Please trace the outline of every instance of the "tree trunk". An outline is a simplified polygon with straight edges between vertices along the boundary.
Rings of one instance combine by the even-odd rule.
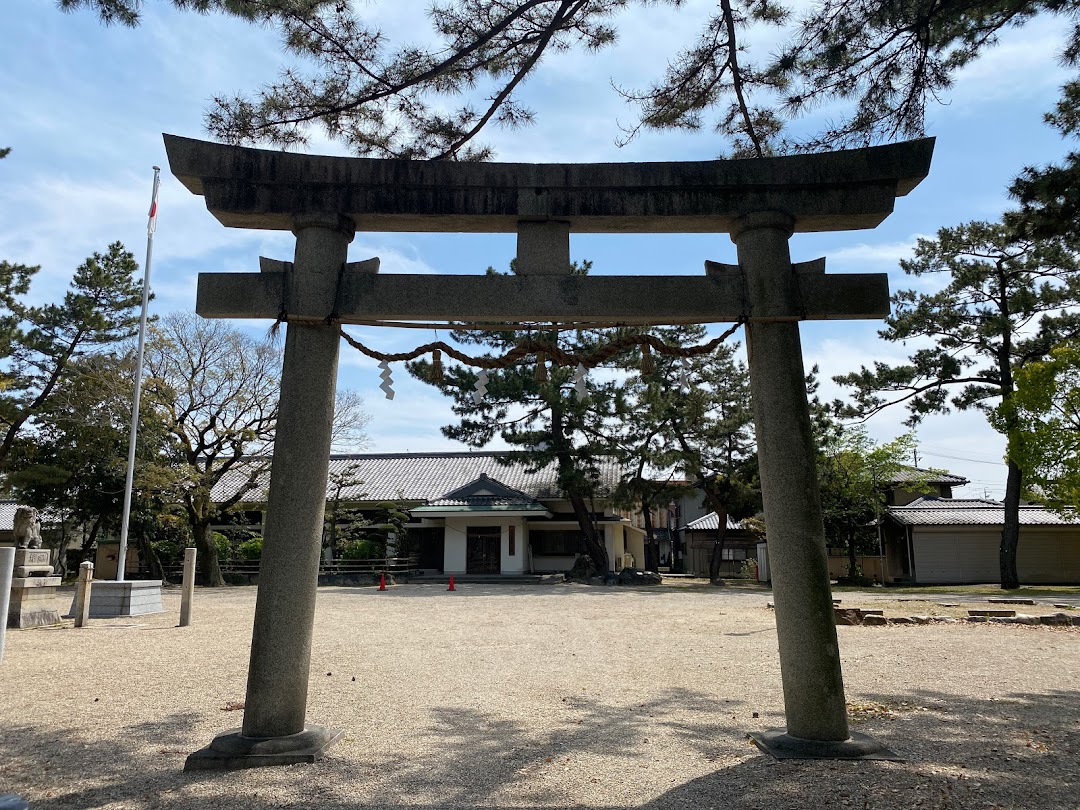
[[[198,523],[191,526],[199,563],[199,569],[204,585],[208,587],[220,587],[225,585],[218,560],[217,551],[208,523]]]
[[[605,545],[598,535],[593,524],[592,518],[584,499],[579,493],[569,492],[567,494],[584,537],[587,552],[602,577],[610,572],[609,561]]]
[[[100,518],[93,523],[89,534],[84,536],[84,540],[80,552],[80,563],[90,559],[90,550],[95,544],[101,523]]]
[[[853,579],[858,576],[856,556],[856,532],[852,529],[848,534],[848,576]]]
[[[165,582],[165,576],[161,562],[145,534],[140,532],[137,536],[137,543],[139,552],[146,564],[151,579],[156,579]]]
[[[643,496],[641,504],[644,526],[646,535],[645,544],[645,558],[642,562],[645,571],[659,571],[659,553],[658,544],[655,535],[655,529],[652,521],[651,502]]]
[[[592,517],[581,493],[568,488],[566,494],[571,504],[583,535],[588,555],[602,577],[609,572],[608,556],[603,542],[598,539]],[[574,462],[570,449],[570,441],[565,434],[565,426],[561,404],[557,399],[551,403],[551,432],[556,452],[560,483],[573,479]]]
[[[1004,521],[1001,538],[1000,551],[1000,573],[1002,589],[1015,589],[1020,587],[1017,566],[1017,552],[1019,536],[1019,506],[1022,484],[1022,472],[1018,465],[1009,460],[1006,492],[1004,506]]]
[[[718,523],[710,560],[710,570],[709,574],[711,584],[718,585],[723,583],[720,574],[722,560],[722,554],[726,538],[726,530],[727,516],[726,512],[717,512]]]

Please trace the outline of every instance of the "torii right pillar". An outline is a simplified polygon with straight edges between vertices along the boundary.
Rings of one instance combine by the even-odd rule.
[[[827,556],[798,320],[790,315],[802,309],[798,278],[791,262],[788,242],[796,224],[791,216],[780,212],[761,212],[745,216],[731,233],[745,285],[750,317],[746,329],[752,400],[764,511],[768,518],[768,544],[787,727],[749,735],[760,748],[778,758],[896,758],[870,737],[849,732],[837,634],[833,614]]]

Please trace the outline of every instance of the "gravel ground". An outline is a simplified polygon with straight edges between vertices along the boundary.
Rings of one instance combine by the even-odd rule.
[[[344,729],[344,735],[318,764],[211,774],[182,772],[185,756],[225,730],[240,725],[255,588],[197,591],[193,627],[178,629],[179,590],[167,590],[163,615],[94,621],[91,627],[10,631],[0,674],[0,791],[21,793],[35,810],[50,808],[391,808],[769,808],[900,808],[1037,810],[1080,806],[1080,628],[953,624],[838,628],[854,729],[878,737],[906,760],[902,762],[778,762],[756,752],[745,732],[783,725],[774,618],[766,591],[695,587],[595,588],[574,585],[480,586],[405,585],[381,593],[371,588],[324,588],[319,591],[308,720]],[[843,606],[869,607],[877,597],[844,593]],[[71,592],[57,599],[65,613]]]

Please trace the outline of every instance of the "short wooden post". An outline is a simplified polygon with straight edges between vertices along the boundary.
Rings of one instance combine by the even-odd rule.
[[[91,592],[93,580],[94,564],[89,561],[85,561],[80,564],[79,577],[76,596],[75,621],[75,628],[87,626],[90,615]]]
[[[3,659],[5,639],[7,625],[11,583],[14,566],[15,549],[11,547],[0,548],[0,663]]]
[[[197,551],[194,547],[185,548],[180,615],[179,627],[189,626],[191,622],[191,606],[194,588],[196,555]]]

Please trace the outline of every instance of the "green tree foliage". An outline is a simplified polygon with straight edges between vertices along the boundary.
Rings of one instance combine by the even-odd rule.
[[[712,127],[736,156],[760,156],[792,150],[819,150],[922,135],[927,103],[944,99],[957,72],[994,45],[1001,32],[1053,14],[1069,26],[1070,36],[1060,58],[1074,66],[1080,53],[1076,0],[910,0],[888,3],[871,0],[820,0],[807,6],[776,0],[720,0],[692,40],[669,54],[655,54],[659,77],[645,89],[623,88],[618,76],[612,82],[636,112],[626,131],[627,140],[643,128],[697,130]],[[520,88],[543,63],[573,50],[600,51],[618,42],[620,15],[640,6],[663,6],[663,14],[699,14],[699,6],[676,0],[446,0],[430,4],[414,2],[418,17],[427,12],[432,44],[391,43],[366,6],[332,0],[171,0],[176,8],[230,13],[276,26],[289,53],[312,69],[291,68],[253,94],[219,95],[206,115],[210,133],[229,142],[261,142],[288,148],[307,141],[312,123],[359,154],[379,157],[489,159],[493,151],[477,139],[488,126],[518,127],[532,123],[538,114],[520,101]],[[137,24],[141,0],[59,0],[63,9],[89,8],[107,23]],[[784,135],[785,122],[829,104],[842,110],[823,131],[803,138]],[[748,50],[754,28],[780,28],[781,45],[755,59]]]
[[[20,434],[43,410],[62,381],[69,364],[80,357],[103,351],[132,336],[137,329],[141,299],[141,284],[133,279],[138,267],[132,255],[117,241],[104,253],[95,253],[79,266],[62,301],[32,306],[25,302],[31,279],[39,268],[0,262],[0,358],[4,361],[3,386],[0,390],[0,468],[5,465]]]
[[[1072,339],[1054,348],[1045,360],[1031,363],[1017,370],[1014,379],[1016,390],[1008,403],[1001,405],[993,415],[995,427],[1004,432],[1010,425],[1008,455],[1024,472],[1025,487],[1032,497],[1062,511],[1071,511],[1080,508],[1080,343]]]
[[[629,461],[637,465],[637,475],[627,483],[638,495],[643,514],[681,494],[663,483],[645,480],[645,468],[678,470],[708,508],[718,514],[718,525],[710,562],[710,579],[718,583],[728,515],[738,520],[760,510],[760,494],[757,481],[748,370],[735,356],[735,344],[721,344],[713,353],[683,359],[661,354],[651,358],[652,369],[640,370],[640,353],[626,356],[626,362],[637,368],[628,381],[623,396],[616,401],[624,424],[623,441]],[[669,345],[686,346],[699,344],[707,337],[704,327],[694,325],[658,328],[651,331]]]
[[[132,354],[103,353],[72,359],[56,388],[36,416],[31,434],[16,444],[9,461],[8,484],[20,501],[47,510],[59,517],[62,547],[67,547],[69,527],[82,526],[82,551],[84,558],[101,535],[118,533],[121,522],[134,371]],[[142,403],[136,458],[136,481],[138,489],[152,488],[159,477],[158,460],[165,433],[149,398]],[[133,510],[138,517],[131,525],[147,564],[152,565],[152,548],[142,545],[153,540],[153,519],[143,513],[154,505],[138,500]]]
[[[250,562],[261,560],[262,546],[262,536],[255,536],[237,545],[235,553],[238,560]]]
[[[1072,151],[1058,164],[1026,167],[1012,184],[1011,191],[1022,203],[1020,214],[1010,217],[1010,222],[1015,229],[1036,238],[1062,236],[1080,231],[1080,153]],[[1045,120],[1065,137],[1074,139],[1080,135],[1080,81],[1071,81],[1064,86],[1062,96],[1053,112],[1046,115]]]
[[[176,9],[201,13],[222,12],[259,23],[266,23],[278,19],[288,20],[305,18],[322,8],[338,4],[338,0],[168,0]],[[106,25],[118,24],[130,27],[137,26],[141,20],[141,10],[145,4],[144,0],[58,0],[58,6],[65,11],[73,11],[83,8],[91,10]]]
[[[257,342],[224,322],[200,319],[193,315],[175,313],[166,317],[150,331],[146,352],[147,390],[158,404],[169,438],[166,460],[174,475],[163,494],[179,503],[189,522],[205,584],[216,587],[224,584],[219,564],[218,549],[210,535],[210,526],[252,493],[270,461],[265,455],[272,441],[276,425],[281,359],[281,350],[267,341]],[[210,499],[214,485],[242,463],[246,455],[266,459],[244,464],[244,482],[220,502]]]
[[[574,370],[551,363],[545,380],[538,380],[534,369],[520,364],[488,371],[487,393],[476,403],[473,395],[479,372],[460,365],[449,366],[441,380],[434,374],[431,362],[424,360],[406,364],[411,375],[434,386],[453,399],[452,411],[459,417],[458,423],[442,427],[443,435],[475,447],[484,447],[497,437],[519,451],[519,459],[536,470],[554,462],[558,471],[558,484],[572,505],[591,562],[600,573],[608,571],[608,556],[589,504],[597,489],[599,459],[616,452],[604,424],[613,414],[618,387],[613,381],[600,381],[594,373],[585,377],[586,396],[580,398],[575,391]],[[541,327],[533,329],[509,325],[501,330],[457,330],[452,333],[455,342],[484,348],[483,357],[501,356],[524,339],[545,333],[565,351],[591,351],[603,337],[600,332],[560,331],[556,334]],[[587,273],[588,264],[572,269],[576,273]]]
[[[343,503],[343,495],[346,490],[361,486],[365,483],[357,474],[355,465],[351,465],[342,470],[331,471],[328,481],[328,494],[324,516],[323,542],[325,547],[330,548],[335,556],[339,555],[343,547],[359,538],[362,527],[367,525],[367,521],[359,510],[352,509]],[[365,498],[366,494],[353,499],[355,500]]]
[[[850,577],[859,576],[856,559],[857,551],[866,549],[875,539],[876,525],[887,505],[889,485],[902,472],[912,472],[906,461],[916,446],[914,435],[906,434],[882,445],[874,445],[863,428],[851,428],[830,434],[818,451],[818,475],[825,532],[830,545],[836,547],[847,547]],[[916,474],[904,484],[916,490],[926,485],[927,472],[921,481]]]
[[[878,362],[871,368],[834,379],[854,389],[855,404],[847,412],[867,417],[890,405],[903,404],[907,409],[911,426],[929,414],[976,408],[987,413],[1000,402],[1008,403],[1015,390],[1015,370],[1046,357],[1053,346],[1080,331],[1080,315],[1073,311],[1080,295],[1080,277],[1072,246],[1061,239],[1024,239],[1002,224],[976,222],[940,230],[936,240],[919,239],[913,259],[900,262],[907,274],[930,281],[940,273],[945,283],[936,294],[905,290],[893,296],[894,311],[881,335],[886,341],[916,342],[908,363],[894,366]],[[1017,588],[1016,557],[1023,472],[1016,460],[1009,459],[1005,504],[1005,521],[1001,545],[1001,587]],[[1009,437],[1014,428],[1008,420],[998,423],[998,428]]]

